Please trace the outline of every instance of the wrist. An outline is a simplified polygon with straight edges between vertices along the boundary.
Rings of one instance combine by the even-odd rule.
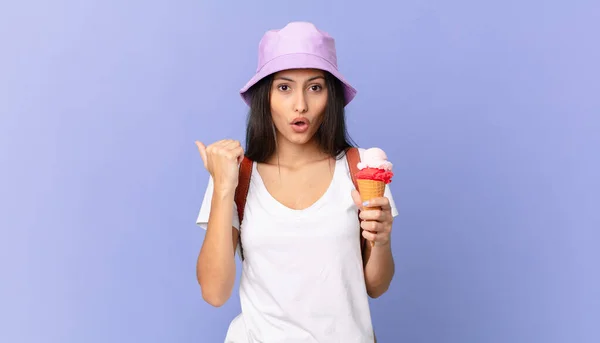
[[[388,241],[384,243],[380,242],[375,242],[373,249],[378,250],[391,250],[391,242],[389,239]]]
[[[215,187],[213,194],[213,198],[215,198],[219,200],[226,200],[233,199],[235,195],[235,188],[225,187]]]

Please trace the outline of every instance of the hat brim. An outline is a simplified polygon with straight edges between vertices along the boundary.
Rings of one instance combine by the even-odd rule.
[[[327,71],[341,81],[344,89],[345,105],[351,102],[357,92],[335,67],[323,58],[315,55],[303,53],[295,53],[280,56],[270,61],[263,66],[240,91],[241,96],[247,105],[251,107],[251,97],[248,91],[255,84],[268,75],[284,70],[295,69],[318,69]]]

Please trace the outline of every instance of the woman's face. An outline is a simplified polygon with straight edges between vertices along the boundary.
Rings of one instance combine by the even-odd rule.
[[[327,103],[328,92],[323,71],[314,69],[295,69],[278,72],[274,76],[270,96],[270,102],[272,119],[280,139],[284,139],[295,144],[304,144],[310,141],[320,126]]]

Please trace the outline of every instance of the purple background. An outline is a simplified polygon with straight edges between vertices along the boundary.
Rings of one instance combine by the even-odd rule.
[[[239,312],[238,290],[225,306],[216,310],[203,302],[195,278],[195,262],[205,232],[194,225],[208,177],[193,141],[199,139],[208,143],[226,137],[243,139],[246,108],[237,93],[255,70],[257,43],[265,30],[280,27],[292,20],[310,20],[337,38],[340,68],[360,92],[348,109],[350,132],[362,147],[384,147],[397,169],[392,189],[401,213],[395,224],[393,247],[398,269],[390,291],[371,305],[380,342],[493,343],[595,343],[600,341],[600,209],[600,43],[600,4],[596,1],[549,2],[545,1],[234,1],[21,1],[0,3],[0,229],[0,342],[222,342],[230,320]]]

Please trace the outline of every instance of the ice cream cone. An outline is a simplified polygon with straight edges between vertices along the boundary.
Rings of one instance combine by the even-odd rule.
[[[387,156],[383,150],[379,148],[371,148],[365,150],[361,157],[361,161],[356,164],[357,171],[353,173],[355,182],[363,202],[376,198],[384,196],[386,185],[390,183],[394,173],[392,171],[393,164],[387,160]],[[379,206],[370,208],[382,209]],[[371,246],[374,247],[374,242],[371,241]]]
[[[370,200],[374,198],[382,197],[384,196],[385,188],[386,184],[382,181],[363,179],[358,179],[357,182],[358,188],[361,198],[363,202]],[[372,240],[370,243],[373,248],[374,242]],[[372,208],[381,208],[379,207],[369,207]]]
[[[383,181],[362,179],[358,179],[357,182],[361,199],[363,202],[371,199],[379,197],[383,197],[385,190],[385,184]]]

